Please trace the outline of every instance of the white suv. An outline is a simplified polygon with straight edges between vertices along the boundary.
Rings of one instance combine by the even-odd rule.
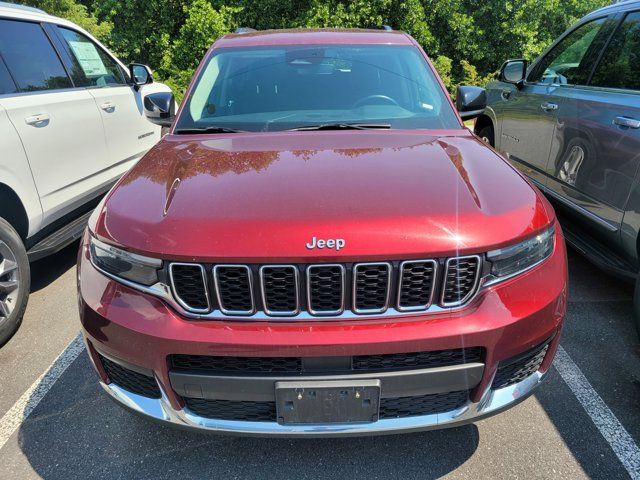
[[[60,250],[80,236],[90,211],[116,180],[160,139],[162,121],[154,118],[155,125],[146,119],[146,115],[158,117],[164,112],[146,98],[151,92],[175,107],[170,91],[164,84],[154,83],[149,68],[135,63],[127,68],[93,37],[74,24],[36,9],[0,2],[0,346],[7,341],[19,326],[26,307],[30,285],[29,262]]]

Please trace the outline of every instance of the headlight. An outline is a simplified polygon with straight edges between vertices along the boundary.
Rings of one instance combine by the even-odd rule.
[[[491,274],[498,279],[502,279],[513,276],[530,268],[542,261],[551,255],[554,247],[554,239],[555,235],[554,226],[534,237],[516,245],[494,250],[487,253],[487,257],[492,263]]]
[[[102,242],[92,237],[90,239],[90,253],[91,259],[95,266],[115,276],[137,283],[149,286],[158,282],[158,271],[162,266],[162,261],[158,259],[148,257],[128,252]]]

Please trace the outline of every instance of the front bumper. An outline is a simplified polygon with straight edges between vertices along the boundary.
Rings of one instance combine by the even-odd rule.
[[[516,384],[496,390],[487,389],[478,402],[470,402],[466,405],[457,409],[443,413],[390,419],[381,419],[373,423],[351,424],[283,425],[276,422],[246,421],[211,419],[197,416],[184,408],[177,410],[172,407],[164,391],[160,399],[154,399],[129,392],[114,384],[105,384],[101,380],[100,384],[113,400],[131,410],[148,418],[177,426],[197,429],[222,434],[229,434],[253,436],[279,436],[283,437],[296,436],[314,437],[329,436],[363,436],[413,432],[459,426],[496,414],[513,406],[527,398],[544,379],[545,373],[538,371]]]
[[[390,317],[328,322],[300,321],[296,322],[208,321],[185,319],[158,298],[130,288],[103,275],[92,266],[84,243],[79,255],[78,279],[81,320],[90,355],[105,391],[120,404],[147,417],[180,426],[222,433],[268,436],[331,436],[385,434],[457,426],[500,412],[526,398],[540,384],[554,357],[566,308],[566,253],[562,236],[557,234],[554,252],[550,258],[525,274],[488,288],[466,307],[458,311]],[[479,346],[484,353],[480,367],[465,363],[459,373],[427,371],[420,386],[407,376],[417,372],[411,369],[391,383],[397,396],[448,392],[465,384],[469,399],[453,408],[435,413],[395,418],[382,418],[372,423],[287,425],[273,421],[227,420],[197,415],[186,405],[185,386],[178,385],[171,369],[171,355],[322,358],[464,349]],[[156,399],[137,394],[111,381],[102,364],[103,357],[119,361],[147,374],[157,382],[160,393]],[[500,365],[546,342],[548,346],[534,370],[501,388],[494,383]],[[248,379],[244,398],[235,398],[238,382],[233,392],[217,390],[221,398],[240,400],[273,395],[270,385]],[[204,398],[216,394],[217,382],[204,393]],[[382,397],[391,395],[383,380]],[[334,379],[344,379],[345,375],[336,375]]]

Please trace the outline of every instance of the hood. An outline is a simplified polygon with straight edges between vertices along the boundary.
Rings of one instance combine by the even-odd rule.
[[[197,136],[168,135],[145,156],[111,191],[93,228],[99,237],[134,251],[177,260],[260,262],[284,261],[301,262],[338,258],[342,261],[415,258],[482,252],[539,232],[551,221],[546,204],[536,190],[499,156],[467,131],[432,135],[423,132],[387,131],[292,132]],[[341,249],[308,249],[317,240],[344,240]]]

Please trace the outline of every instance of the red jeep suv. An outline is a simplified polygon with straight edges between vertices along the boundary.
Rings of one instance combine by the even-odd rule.
[[[566,307],[567,260],[562,233],[549,202],[502,158],[465,128],[427,56],[413,39],[402,32],[363,30],[293,30],[240,33],[220,38],[205,55],[168,133],[111,191],[92,216],[79,253],[79,306],[88,350],[104,390],[123,406],[156,420],[210,431],[260,435],[362,435],[411,431],[459,425],[506,409],[530,395],[549,369],[557,347]],[[169,112],[157,107],[156,115],[170,122]]]

